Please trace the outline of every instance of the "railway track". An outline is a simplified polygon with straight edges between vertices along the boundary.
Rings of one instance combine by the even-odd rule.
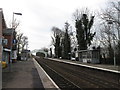
[[[75,85],[75,84],[71,82],[63,76],[62,75],[58,73],[47,65],[41,62],[39,62],[39,63],[49,75],[56,83],[61,89],[68,88],[75,88],[73,89],[77,88],[81,88]]]
[[[55,82],[61,89],[68,88],[80,88],[81,90],[87,88],[111,88],[116,89],[114,88],[118,89],[120,88],[119,85],[118,81],[117,81],[119,77],[117,74],[113,75],[113,73],[111,77],[111,73],[107,73],[107,75],[105,71],[103,72],[87,68],[73,65],[68,64],[60,62],[50,60],[46,59],[36,59],[37,61],[43,68],[48,74]]]

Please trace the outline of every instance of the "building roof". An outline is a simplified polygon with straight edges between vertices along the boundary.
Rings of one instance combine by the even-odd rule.
[[[2,27],[3,29],[7,28],[6,22],[4,18],[3,10],[4,9],[0,8],[0,12],[2,15]]]

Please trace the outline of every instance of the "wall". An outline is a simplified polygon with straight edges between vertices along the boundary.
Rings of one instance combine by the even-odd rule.
[[[2,9],[0,7],[0,61],[2,61]],[[0,63],[0,90],[2,89],[2,67]]]

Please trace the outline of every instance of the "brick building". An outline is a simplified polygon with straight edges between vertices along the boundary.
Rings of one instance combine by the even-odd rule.
[[[2,58],[3,46],[2,44],[4,36],[3,38],[3,29],[6,29],[7,28],[4,17],[2,8],[0,8],[0,59],[2,62]]]
[[[2,9],[0,7],[0,61],[2,61]]]
[[[5,29],[4,28],[3,33],[4,39],[3,40],[4,44],[3,42],[3,62],[4,60],[7,64],[10,63],[11,55],[11,53],[12,49],[11,51],[12,45],[12,36],[13,30],[11,29],[7,29],[9,28]]]
[[[7,28],[7,25],[6,25],[3,13],[3,11],[0,7],[0,12],[1,10],[0,15],[0,42],[1,40],[0,49],[0,60],[3,61],[5,61],[8,65],[10,62],[10,60],[13,61],[17,59],[17,51],[16,42],[17,44],[16,39],[16,34],[15,30],[11,28]]]

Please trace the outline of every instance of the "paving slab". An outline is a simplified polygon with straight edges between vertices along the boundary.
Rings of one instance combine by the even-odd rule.
[[[18,61],[15,63],[10,64],[7,68],[2,70],[2,85],[3,89],[6,88],[27,88],[25,89],[30,88],[44,88],[38,73],[36,68],[34,64],[32,59],[30,59],[26,61]]]

